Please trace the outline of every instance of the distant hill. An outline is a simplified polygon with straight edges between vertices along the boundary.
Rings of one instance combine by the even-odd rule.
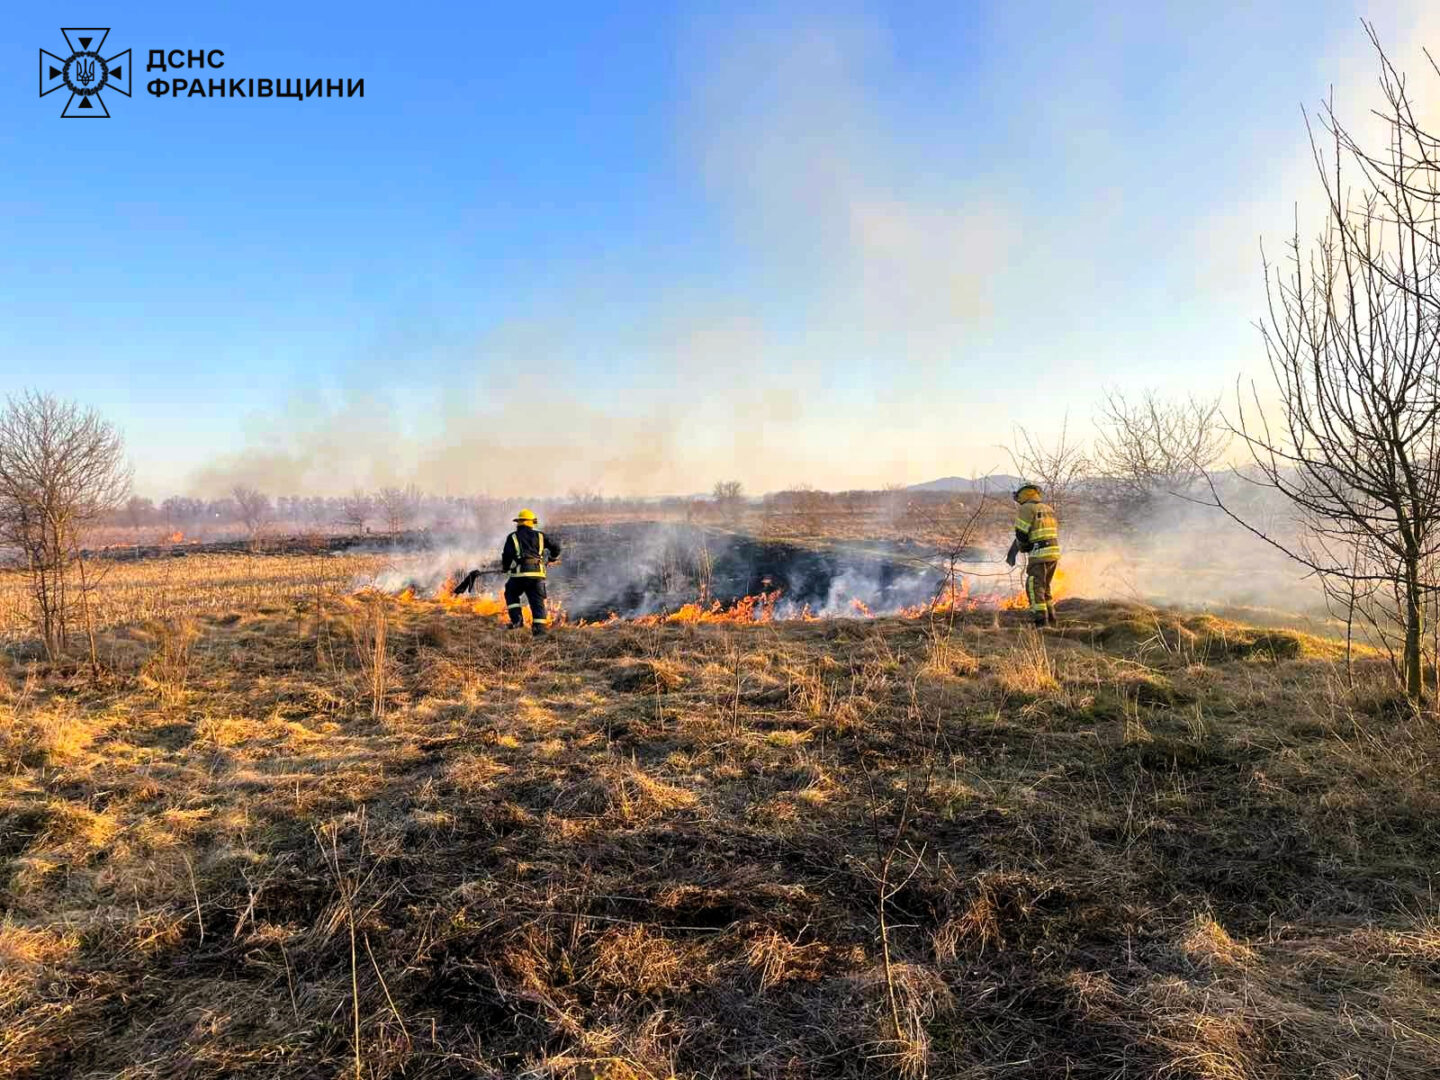
[[[1021,482],[1020,478],[1005,474],[993,474],[982,478],[970,478],[951,476],[909,486],[906,490],[915,492],[990,493],[1009,493]]]

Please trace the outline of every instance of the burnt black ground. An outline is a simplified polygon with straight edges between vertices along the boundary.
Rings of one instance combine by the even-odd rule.
[[[574,618],[602,618],[610,613],[637,614],[675,608],[700,596],[726,604],[747,596],[778,592],[787,608],[808,608],[813,612],[844,613],[853,595],[877,611],[889,611],[926,602],[934,596],[944,580],[933,551],[915,543],[807,544],[761,539],[698,526],[639,524],[575,527],[555,532],[565,545],[562,568],[553,575],[551,590]]]

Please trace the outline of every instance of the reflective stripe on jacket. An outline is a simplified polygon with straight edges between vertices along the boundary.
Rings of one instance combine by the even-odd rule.
[[[558,555],[558,544],[548,548],[544,534],[538,530],[522,526],[509,535],[502,550],[501,567],[513,578],[546,578],[546,565]]]
[[[1058,524],[1054,511],[1049,505],[1037,498],[1021,502],[1015,523],[1015,534],[1021,549],[1028,554],[1032,562],[1057,561],[1061,553]]]

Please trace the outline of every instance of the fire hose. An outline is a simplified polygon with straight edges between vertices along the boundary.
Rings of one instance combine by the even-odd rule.
[[[473,569],[452,589],[452,595],[459,595],[472,592],[478,579],[483,576],[491,576],[503,574],[505,571],[497,567],[495,568],[487,568]]]
[[[977,578],[1013,578],[1016,571],[1012,565],[1009,570],[997,572],[983,572],[968,570],[957,570],[957,576]],[[980,559],[976,560],[965,560],[965,565],[969,566],[982,565],[992,565],[996,566],[1005,565],[1010,566],[1006,559]]]
[[[487,567],[470,570],[464,577],[452,590],[452,595],[459,595],[472,592],[478,579],[483,576],[499,576],[509,572],[499,567]],[[560,559],[550,559],[547,564],[553,566],[559,563]]]

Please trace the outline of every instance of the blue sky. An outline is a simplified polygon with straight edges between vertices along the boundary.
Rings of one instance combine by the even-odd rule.
[[[1403,60],[1440,41],[1440,22],[1420,4],[1354,2],[753,5],[553,4],[532,12],[513,5],[280,3],[57,5],[18,2],[0,27],[6,74],[0,113],[0,392],[35,386],[96,406],[125,430],[142,493],[215,492],[242,478],[281,493],[409,481],[447,492],[689,492],[734,475],[751,487],[872,485],[1001,467],[1013,425],[1085,427],[1105,386],[1216,394],[1259,364],[1259,236],[1279,241],[1309,188],[1301,113],[1334,86],[1342,112],[1373,104],[1373,69],[1358,21],[1369,17]],[[141,88],[145,49],[224,49],[226,77],[364,77],[365,98],[327,101],[156,100]],[[59,25],[113,25],[105,51],[136,50],[135,97],[106,94],[110,121],[61,121],[64,93],[36,98],[37,48],[66,54]]]

